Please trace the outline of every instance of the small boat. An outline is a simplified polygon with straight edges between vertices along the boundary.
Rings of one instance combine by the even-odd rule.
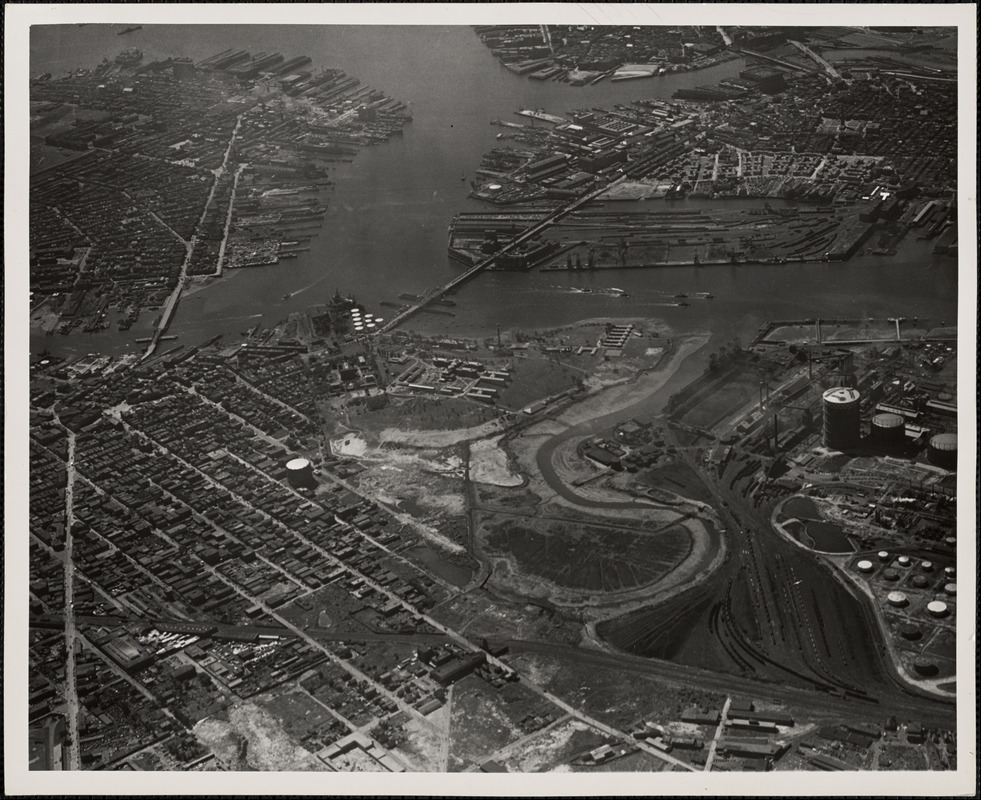
[[[287,300],[291,298],[292,296],[292,294],[291,293],[287,293],[282,296],[283,301],[284,300]]]
[[[117,35],[122,35],[137,31],[142,29],[143,25],[137,25],[135,26],[130,26],[125,28],[117,33]]]
[[[686,301],[682,300],[682,301],[675,304],[678,307],[688,307],[689,303]]]
[[[679,299],[687,299],[689,294],[681,292],[683,293],[678,293],[674,295],[674,298]]]

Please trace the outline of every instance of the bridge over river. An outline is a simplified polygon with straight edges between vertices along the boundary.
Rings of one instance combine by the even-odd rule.
[[[598,187],[568,203],[557,208],[543,219],[525,230],[498,251],[484,259],[465,272],[442,286],[431,290],[422,295],[418,300],[389,320],[377,333],[385,333],[393,330],[415,314],[461,286],[491,266],[498,257],[517,247],[532,237],[544,230],[563,217],[571,213],[626,179],[628,175],[624,174],[613,180]]]

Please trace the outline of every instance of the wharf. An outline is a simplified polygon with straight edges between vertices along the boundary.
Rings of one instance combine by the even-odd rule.
[[[519,115],[556,125],[564,124],[569,121],[561,117],[540,111],[524,109],[516,112]]]
[[[881,319],[875,318],[856,319],[820,318],[769,321],[762,325],[750,345],[783,345],[785,341],[769,340],[769,335],[779,328],[813,328],[815,343],[829,347],[872,344],[899,344],[915,341],[956,341],[956,336],[936,336],[922,335],[902,337],[902,324],[907,321],[921,327],[930,321],[926,318],[909,319],[895,316]],[[886,324],[895,328],[894,335],[841,339],[828,339],[823,336],[823,328],[869,324]]]

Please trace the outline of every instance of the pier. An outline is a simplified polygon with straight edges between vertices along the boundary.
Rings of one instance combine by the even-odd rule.
[[[888,317],[884,319],[869,318],[864,319],[814,318],[770,321],[763,324],[749,345],[782,345],[786,343],[782,340],[771,340],[767,338],[775,329],[786,327],[794,327],[802,329],[813,327],[814,331],[813,343],[830,347],[874,344],[901,344],[911,342],[939,342],[956,341],[956,335],[917,335],[902,337],[902,324],[907,321],[907,317]],[[895,328],[895,334],[882,336],[847,339],[825,338],[823,328],[845,325],[859,325],[868,323],[879,324],[885,323]],[[917,318],[915,323],[929,323],[927,318]]]
[[[612,181],[595,188],[577,199],[557,208],[541,220],[528,228],[495,253],[482,260],[467,271],[444,285],[426,292],[410,306],[388,321],[377,333],[386,333],[393,330],[409,318],[458,288],[491,266],[499,256],[505,254],[552,224],[626,179],[626,175],[622,175]]]

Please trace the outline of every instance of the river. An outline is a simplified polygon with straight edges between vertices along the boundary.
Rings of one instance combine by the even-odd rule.
[[[542,108],[554,114],[651,97],[668,99],[678,87],[706,85],[737,76],[745,63],[739,59],[700,71],[584,87],[530,80],[503,69],[468,26],[149,26],[125,36],[115,35],[120,25],[34,26],[31,35],[31,74],[50,71],[57,76],[75,66],[91,66],[127,47],[139,47],[147,57],[188,56],[198,60],[230,47],[311,56],[315,66],[338,67],[392,97],[409,102],[413,116],[402,137],[361,151],[354,161],[332,169],[336,190],[328,195],[329,211],[310,252],[276,266],[241,271],[183,298],[170,331],[188,346],[220,333],[232,337],[258,321],[267,326],[328,297],[335,289],[353,294],[378,315],[388,316],[378,303],[444,283],[462,269],[446,257],[446,232],[454,213],[484,207],[467,197],[470,182],[484,152],[500,144],[490,119],[512,119],[519,108]],[[491,335],[496,329],[552,327],[595,316],[659,316],[680,332],[708,330],[719,343],[739,335],[746,342],[765,319],[816,316],[916,316],[956,324],[957,260],[931,256],[932,243],[907,240],[895,258],[857,258],[842,264],[710,266],[610,271],[589,274],[543,273],[487,273],[455,295],[455,316],[419,314],[410,327],[432,333]],[[47,336],[32,331],[31,348],[68,356],[92,352],[119,354],[139,350],[132,340],[148,334],[157,314],[146,311],[130,331]],[[717,300],[692,302],[686,309],[670,306],[670,296],[679,291],[714,293]],[[631,296],[623,298],[572,292],[571,286],[623,287]],[[688,200],[684,204],[705,206],[718,201]]]

